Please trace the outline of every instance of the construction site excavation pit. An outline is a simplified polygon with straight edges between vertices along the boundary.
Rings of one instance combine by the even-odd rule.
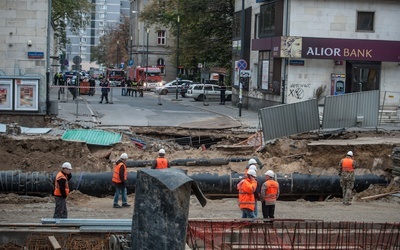
[[[188,176],[195,180],[207,198],[207,205],[203,208],[194,197],[190,198],[189,221],[196,226],[193,230],[203,230],[202,225],[192,223],[196,218],[205,225],[210,221],[223,219],[222,227],[240,219],[241,213],[237,205],[237,198],[235,184],[243,175],[248,158],[255,158],[259,160],[258,180],[262,183],[266,170],[271,169],[276,173],[282,186],[282,197],[277,201],[276,215],[277,221],[308,221],[313,220],[329,222],[346,221],[360,223],[395,223],[400,221],[398,210],[400,203],[400,198],[396,195],[399,189],[393,150],[400,145],[398,132],[344,132],[340,134],[322,136],[318,133],[306,133],[257,144],[254,133],[238,132],[238,130],[190,130],[178,128],[134,128],[128,131],[108,130],[122,134],[121,142],[108,146],[91,145],[84,142],[61,140],[59,136],[47,135],[22,135],[16,136],[0,135],[0,176],[23,176],[22,180],[30,179],[29,175],[52,176],[59,171],[62,163],[69,160],[73,167],[74,189],[68,199],[69,218],[84,219],[132,220],[133,209],[112,209],[113,189],[103,189],[108,186],[115,161],[125,152],[129,155],[128,167],[129,177],[133,178],[129,187],[128,200],[133,206],[135,202],[134,178],[139,170],[150,168],[149,163],[155,159],[160,148],[166,149],[166,156],[171,162],[175,162],[173,167],[185,170]],[[6,182],[2,180],[4,190],[0,192],[0,224],[8,225],[18,223],[41,224],[42,218],[51,218],[54,211],[54,200],[49,190],[33,196],[26,190],[12,192],[4,189]],[[361,181],[356,190],[352,205],[346,207],[342,204],[337,170],[338,163],[349,150],[353,151],[359,166],[356,172]],[[204,148],[196,144],[192,146],[181,145],[175,140],[184,137],[199,138],[210,138],[214,143]],[[105,184],[100,184],[98,189],[90,188],[99,175]],[[394,225],[378,224],[384,234]],[[337,224],[325,224],[324,228],[329,232]],[[267,232],[262,222],[253,225],[263,231]],[[397,246],[398,242],[386,241],[387,246]],[[140,140],[146,144],[138,145],[132,139]],[[240,230],[249,230],[246,226],[239,224]],[[262,219],[260,202],[258,219]],[[51,176],[47,185],[51,188]],[[374,184],[370,184],[371,180],[379,180]],[[390,232],[397,232],[396,226]],[[0,246],[8,243],[1,241]],[[55,231],[51,235],[58,237]],[[237,236],[231,234],[232,240]],[[91,235],[98,238],[102,235]],[[199,243],[199,239],[191,238]],[[75,185],[80,181],[79,188]]]

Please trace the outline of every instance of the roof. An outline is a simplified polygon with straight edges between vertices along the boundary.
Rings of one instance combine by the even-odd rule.
[[[76,130],[66,130],[63,135],[61,139],[65,141],[70,141],[85,142],[88,144],[104,146],[109,146],[117,143],[121,141],[122,136],[120,133],[116,133],[99,130],[74,129]]]

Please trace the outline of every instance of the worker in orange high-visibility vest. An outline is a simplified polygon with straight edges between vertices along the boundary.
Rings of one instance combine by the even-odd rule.
[[[124,153],[122,154],[121,154],[120,158],[116,163],[114,167],[112,179],[112,181],[116,189],[113,202],[113,208],[129,207],[131,206],[127,201],[127,187],[126,189],[128,176],[126,165],[126,162],[128,158],[128,154]],[[118,203],[120,194],[121,196],[122,201],[122,205],[121,207]]]
[[[154,169],[161,169],[170,168],[169,162],[165,157],[165,151],[164,149],[160,149],[158,155],[158,157],[154,160],[151,168]]]
[[[254,211],[255,211],[256,201],[254,193],[256,192],[257,184],[257,175],[255,170],[251,169],[249,170],[248,170],[247,174],[237,185],[238,192],[239,196],[238,198],[239,206],[242,212],[242,218],[256,218]]]
[[[69,183],[68,184],[69,181],[72,177],[71,171],[72,169],[72,165],[68,162],[64,162],[62,165],[62,170],[56,175],[55,182],[54,197],[55,195],[55,209],[54,213],[53,218],[66,218],[68,217],[68,213],[67,208],[66,199],[70,192]]]
[[[271,219],[275,218],[274,213],[275,215],[275,204],[280,194],[279,188],[279,184],[278,182],[274,180],[275,176],[275,174],[272,170],[268,170],[265,174],[266,181],[263,184],[261,188],[261,192],[260,197],[261,195],[262,208],[263,218],[269,218]]]
[[[346,157],[341,160],[339,164],[340,187],[342,188],[343,202],[344,205],[351,205],[352,193],[354,186],[355,179],[354,170],[356,166],[356,163],[353,158],[353,152],[349,150],[346,156]]]

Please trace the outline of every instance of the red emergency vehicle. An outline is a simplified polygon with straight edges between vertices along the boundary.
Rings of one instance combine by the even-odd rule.
[[[138,83],[142,81],[143,83],[143,89],[148,90],[153,90],[157,87],[163,85],[163,82],[160,68],[156,67],[138,67],[134,68],[129,68],[128,71],[128,77],[130,77],[132,81],[136,80]]]
[[[113,69],[109,68],[107,69],[106,70],[106,76],[105,76],[110,82],[110,86],[120,86],[121,84],[122,79],[125,79],[125,71],[122,69]]]

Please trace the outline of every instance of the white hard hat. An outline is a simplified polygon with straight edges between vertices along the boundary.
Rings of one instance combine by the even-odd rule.
[[[62,168],[66,168],[67,169],[72,170],[72,166],[69,162],[65,162],[62,164]]]
[[[250,165],[248,169],[249,170],[250,170],[253,169],[251,170],[257,171],[258,170],[256,166],[254,165]]]
[[[349,156],[353,156],[353,152],[352,151],[348,151],[347,155]]]
[[[165,150],[164,149],[160,149],[159,152],[159,154],[165,154]]]
[[[264,174],[271,177],[272,178],[274,178],[275,175],[273,171],[271,170],[269,170]]]
[[[257,164],[257,161],[255,159],[251,158],[248,162],[248,165],[255,164]]]
[[[247,173],[249,175],[254,176],[252,177],[257,177],[256,171],[253,169],[249,169]]]
[[[128,159],[128,155],[126,153],[122,153],[120,157],[122,159]]]

